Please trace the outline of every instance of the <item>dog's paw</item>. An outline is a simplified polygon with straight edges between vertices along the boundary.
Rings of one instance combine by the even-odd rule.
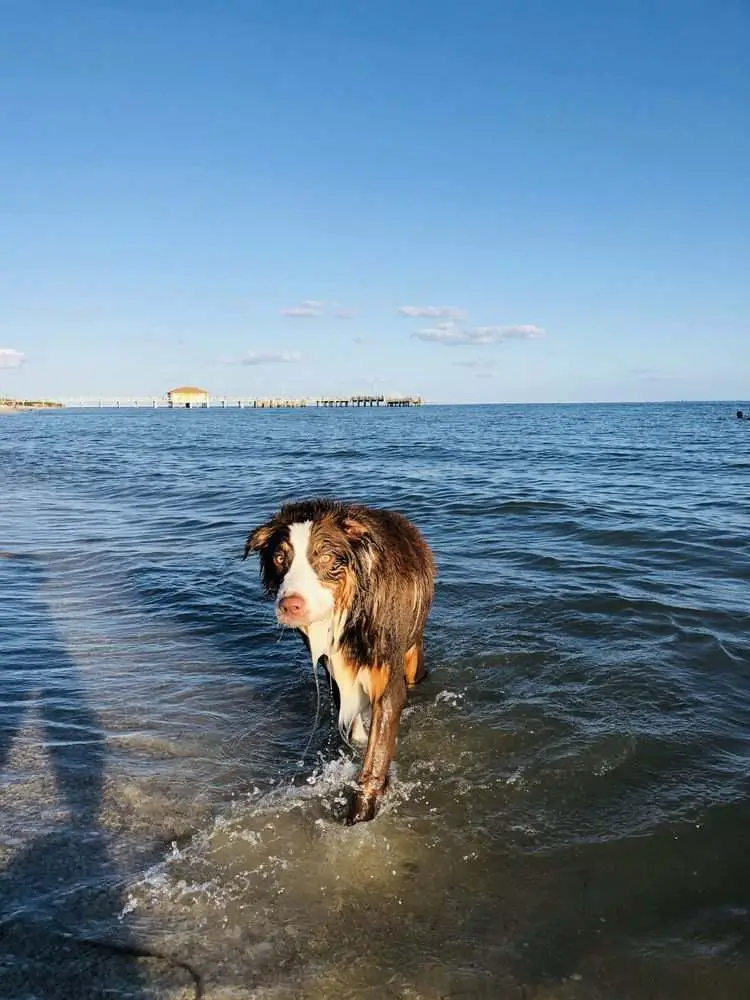
[[[381,795],[374,793],[368,793],[358,790],[353,799],[346,820],[346,825],[353,825],[360,822],[366,822],[371,820],[375,817]]]

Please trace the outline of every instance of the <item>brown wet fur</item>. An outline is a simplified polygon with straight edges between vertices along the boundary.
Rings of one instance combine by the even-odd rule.
[[[335,604],[337,611],[351,607],[356,593],[357,579],[355,574],[350,567],[345,567],[342,573],[339,581],[334,581],[333,588]]]
[[[344,657],[353,670],[367,670],[365,686],[371,701],[372,719],[368,743],[357,792],[347,821],[353,823],[373,818],[386,786],[388,770],[395,751],[396,735],[408,688],[424,677],[423,631],[433,598],[435,568],[432,553],[417,528],[397,512],[326,500],[315,500],[286,505],[265,524],[255,529],[248,537],[244,553],[259,552],[262,580],[269,595],[277,594],[289,561],[277,567],[273,555],[287,552],[290,524],[312,521],[308,559],[323,585],[334,591],[336,608],[347,610],[339,645]]]
[[[372,718],[367,748],[361,773],[358,780],[358,788],[347,817],[347,825],[373,819],[387,786],[389,768],[395,752],[396,736],[401,714],[406,702],[406,684],[402,674],[398,676],[391,675],[382,696],[372,703]]]
[[[387,687],[391,674],[391,667],[387,664],[370,667],[360,667],[359,670],[363,676],[363,685],[368,694],[371,704],[381,699]]]
[[[405,655],[404,670],[407,686],[412,687],[417,685],[424,677],[426,672],[424,664],[423,650],[421,641],[409,649]]]

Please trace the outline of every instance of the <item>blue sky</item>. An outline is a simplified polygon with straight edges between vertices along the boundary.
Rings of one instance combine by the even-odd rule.
[[[750,9],[744,0],[407,0],[227,0],[214,4],[196,0],[0,0],[0,216],[0,392],[17,395],[161,394],[174,384],[199,384],[218,394],[420,393],[434,401],[538,401],[749,398],[750,392]]]

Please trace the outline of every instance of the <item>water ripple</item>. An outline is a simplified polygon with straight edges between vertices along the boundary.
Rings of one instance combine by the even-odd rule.
[[[0,850],[15,905],[32,914],[44,912],[44,865],[34,868],[35,844],[58,843],[46,862],[59,900],[75,898],[65,872],[120,899],[118,886],[156,846],[197,835],[192,854],[180,855],[181,879],[149,901],[164,922],[181,919],[186,879],[213,887],[191,893],[217,967],[224,962],[218,928],[229,920],[239,941],[246,906],[253,906],[276,958],[284,952],[275,925],[299,923],[313,963],[319,911],[299,866],[296,886],[282,874],[297,857],[377,951],[393,975],[405,965],[377,937],[391,898],[382,886],[371,924],[337,895],[342,870],[355,897],[380,876],[355,845],[385,836],[414,885],[407,936],[415,953],[451,952],[456,967],[482,950],[493,982],[555,974],[595,940],[587,917],[577,916],[577,947],[559,935],[571,886],[584,868],[596,885],[596,935],[616,913],[625,937],[657,943],[703,934],[736,964],[748,959],[732,878],[715,867],[718,856],[743,862],[750,767],[750,551],[747,544],[746,471],[734,425],[721,404],[680,406],[427,408],[409,412],[69,412],[6,421],[0,429],[3,506],[0,519],[0,625],[4,687],[0,696]],[[297,765],[315,714],[315,690],[300,640],[277,629],[259,587],[256,564],[240,560],[246,533],[287,499],[336,494],[399,509],[416,520],[434,547],[440,578],[427,638],[430,678],[411,698],[401,737],[392,804],[372,829],[340,841],[327,809],[335,810],[336,782]],[[66,830],[106,831],[106,853],[89,869],[71,859]],[[312,746],[332,767],[342,749],[327,721]],[[465,939],[442,915],[448,897],[469,914]],[[697,999],[671,967],[660,997]],[[505,926],[509,945],[500,955],[483,927]],[[321,858],[308,850],[320,829],[329,830]],[[237,955],[228,964],[244,982],[250,972]],[[579,989],[568,979],[571,999],[595,997]],[[278,864],[256,880],[273,849]],[[538,943],[535,927],[547,928],[547,946]],[[512,899],[516,924],[510,924],[504,899]],[[344,942],[339,961],[355,966]],[[733,979],[717,991],[731,999]],[[651,888],[647,872],[663,872]]]

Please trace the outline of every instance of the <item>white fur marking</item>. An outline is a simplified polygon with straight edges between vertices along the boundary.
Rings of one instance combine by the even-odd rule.
[[[329,656],[330,668],[338,688],[340,697],[339,720],[339,730],[348,737],[356,720],[360,714],[367,706],[369,699],[361,684],[361,679],[358,673],[353,673],[346,665],[338,650],[332,650]]]
[[[277,598],[277,608],[284,597],[293,594],[301,596],[307,604],[310,622],[315,622],[328,617],[332,614],[334,603],[333,594],[321,583],[309,561],[308,550],[312,525],[311,521],[294,523],[289,526],[289,539],[292,550],[292,559],[291,564],[283,579]]]
[[[340,694],[339,729],[344,737],[358,743],[367,743],[367,733],[361,716],[369,704],[369,696],[362,684],[362,677],[348,668],[339,649],[339,642],[346,619],[346,608],[335,613],[333,594],[321,584],[310,563],[307,554],[313,522],[293,523],[289,529],[289,537],[293,552],[292,562],[278,593],[277,604],[288,594],[297,594],[304,598],[310,611],[310,623],[299,628],[308,638],[313,667],[323,656],[327,656],[327,666],[335,681]]]
[[[368,741],[368,734],[362,718],[362,714],[360,714],[355,717],[352,725],[350,738],[352,743],[361,744],[366,744]]]
[[[421,600],[420,589],[418,584],[415,580],[413,587],[414,587],[413,604],[413,612],[418,619],[419,612],[421,607]]]
[[[303,630],[307,635],[310,646],[310,652],[313,665],[314,667],[323,655],[329,656],[333,644],[332,640],[333,618],[325,620],[319,620],[312,623]]]

